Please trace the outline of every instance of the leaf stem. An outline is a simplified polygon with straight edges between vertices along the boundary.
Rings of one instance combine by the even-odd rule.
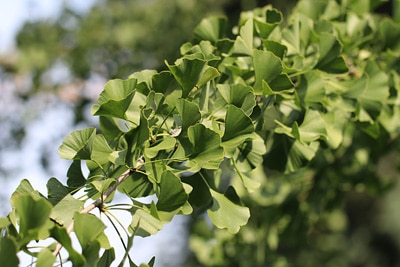
[[[82,213],[88,213],[92,211],[92,210],[96,208],[100,208],[104,204],[103,203],[112,193],[116,191],[117,187],[123,182],[132,174],[142,167],[144,163],[143,161],[139,159],[135,167],[134,168],[130,168],[123,173],[116,179],[116,183],[112,184],[101,196],[101,197],[88,206],[79,212]],[[53,255],[55,256],[59,254],[60,250],[62,249],[62,245],[61,243],[57,243],[55,250],[53,251]],[[74,227],[74,221],[72,220],[67,229],[67,233],[70,234],[72,231]]]

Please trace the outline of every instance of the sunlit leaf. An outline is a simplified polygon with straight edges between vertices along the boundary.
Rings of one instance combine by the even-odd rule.
[[[60,157],[66,159],[90,159],[91,151],[91,146],[94,138],[96,134],[96,128],[86,128],[81,130],[76,130],[69,134],[63,141],[61,145],[58,150]]]
[[[211,130],[200,124],[197,124],[188,128],[188,137],[190,141],[193,146],[192,154],[190,156],[190,161],[195,163],[196,165],[191,171],[199,170],[200,168],[211,169],[217,169],[222,161],[223,159],[223,149],[221,146],[221,140],[219,135]]]
[[[210,218],[216,227],[221,228],[221,229],[225,228],[231,233],[237,233],[240,229],[240,227],[246,224],[250,216],[249,208],[238,205],[233,202],[225,195],[211,189],[210,190],[213,200],[213,204],[211,208],[207,212]]]
[[[216,42],[224,36],[226,31],[227,21],[225,17],[221,17],[216,16],[212,17],[204,18],[194,30],[194,35],[201,40],[208,40],[214,43]]]
[[[60,200],[57,203],[54,207],[50,215],[50,217],[60,225],[62,225],[66,226],[70,224],[73,219],[74,213],[83,209],[84,203],[84,202],[77,199],[73,197],[69,194],[67,194]]]
[[[162,229],[164,224],[158,219],[153,216],[147,212],[141,209],[132,209],[131,214],[132,212],[132,221],[129,227],[129,231],[132,233],[135,233],[135,235],[145,237],[147,236],[156,234],[158,231]]]
[[[105,226],[100,219],[95,216],[91,214],[83,214],[76,212],[74,216],[74,231],[83,249],[84,249],[91,245],[93,241],[94,241],[104,232]]]
[[[52,208],[52,205],[45,199],[41,197],[35,197],[29,194],[25,194],[23,195],[15,196],[12,198],[13,206],[15,207],[15,211],[17,215],[20,228],[20,233],[22,237],[22,242],[23,244],[32,240],[48,237],[50,228],[53,226],[49,219]]]
[[[51,267],[53,266],[56,259],[56,255],[55,257],[50,250],[46,248],[44,248],[38,253],[36,265],[39,266],[47,267]]]
[[[111,80],[107,83],[98,100],[98,104],[95,104],[92,109],[92,114],[97,115],[110,116],[119,118],[124,119],[126,118],[125,114],[129,106],[130,106],[135,93],[135,88],[137,80],[133,78],[132,79],[124,80],[117,79],[115,80]]]
[[[256,94],[261,94],[263,91],[262,85],[262,81],[269,83],[275,79],[275,78],[281,74],[282,70],[282,64],[279,58],[269,51],[254,50],[253,55],[253,61],[255,73],[255,83],[254,87]]]

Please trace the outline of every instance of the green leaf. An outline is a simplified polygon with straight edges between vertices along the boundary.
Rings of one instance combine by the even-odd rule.
[[[323,102],[326,93],[324,88],[325,82],[321,76],[317,71],[310,71],[299,77],[299,85],[296,91],[301,99],[303,105],[307,107],[313,104],[319,103]]]
[[[105,226],[100,219],[95,216],[91,214],[83,214],[76,212],[74,216],[74,231],[76,235],[83,250],[89,247],[103,232],[106,227]]]
[[[48,248],[44,248],[43,250],[42,248],[38,254],[37,259],[36,266],[51,267],[54,265],[56,258]]]
[[[231,85],[227,84],[218,84],[217,87],[219,93],[221,94],[222,98],[226,104],[231,104],[237,107],[242,109],[247,115],[251,114],[255,105],[256,105],[254,93],[250,86],[245,86],[241,84],[235,84]]]
[[[53,206],[55,205],[62,199],[67,195],[69,194],[69,192],[67,188],[58,180],[55,178],[50,178],[46,185],[48,192],[48,199]]]
[[[83,266],[85,262],[84,258],[81,254],[74,250],[70,237],[66,230],[66,227],[63,227],[56,225],[51,229],[51,236],[56,239],[59,243],[63,245],[63,247],[67,250],[69,255],[69,259],[74,265],[75,266]]]
[[[98,115],[109,116],[123,119],[127,118],[125,114],[128,108],[131,104],[135,93],[135,89],[137,80],[133,78],[132,79],[124,80],[117,79],[115,80],[111,80],[107,83],[98,100],[98,104],[95,104],[92,108],[92,115]]]
[[[18,267],[19,265],[19,260],[17,256],[18,247],[17,243],[14,239],[13,237],[5,235],[0,235],[0,257],[2,266],[13,267]]]
[[[338,40],[332,35],[325,34],[321,34],[319,42],[319,58],[317,63],[316,68],[329,73],[343,73],[348,71],[347,66],[341,54],[342,47]]]
[[[147,212],[141,209],[133,209],[131,210],[132,216],[132,221],[129,227],[130,234],[131,233],[133,233],[138,236],[144,237],[156,234],[159,230],[161,230],[164,224],[158,219],[153,216]]]
[[[103,135],[99,134],[94,137],[92,144],[91,159],[92,160],[96,162],[100,165],[102,165],[106,164],[110,162],[116,165],[125,165],[125,159],[127,151],[125,149],[123,150],[115,150],[111,148],[107,142],[107,141]]]
[[[73,197],[69,194],[67,194],[59,201],[57,203],[52,210],[50,217],[51,218],[59,224],[61,225],[68,226],[71,222],[73,219],[74,213],[83,209],[84,203],[84,202],[77,199]]]
[[[96,128],[87,128],[80,130],[76,130],[69,134],[63,141],[61,145],[58,150],[58,152],[61,158],[73,160],[71,159],[90,159],[92,142],[96,134]]]
[[[213,16],[213,17],[204,18],[194,30],[194,33],[195,37],[201,40],[207,40],[213,42],[211,43],[216,43],[219,39],[223,38],[224,35],[226,31],[227,21],[228,20],[224,17]]]
[[[218,134],[201,124],[197,124],[188,128],[188,137],[190,141],[193,146],[192,153],[190,156],[190,162],[195,163],[195,166],[191,167],[191,171],[197,171],[202,168],[209,169],[218,169],[220,164],[223,159],[223,149],[221,146],[221,140],[219,134]]]
[[[31,194],[37,197],[41,197],[41,194],[33,188],[28,179],[22,179],[20,183],[16,189],[13,193],[11,199],[12,200],[15,198],[19,197],[20,195]]]
[[[23,245],[32,240],[39,239],[48,237],[50,229],[53,225],[49,219],[52,210],[52,206],[47,200],[42,197],[36,197],[30,194],[23,194],[25,195],[14,196],[11,201],[15,209],[17,215],[20,228],[20,232],[22,241],[20,241]]]
[[[99,267],[109,267],[114,262],[115,258],[115,253],[114,248],[110,248],[110,249],[105,250],[100,259],[97,265]]]
[[[148,177],[144,174],[139,172],[134,172],[134,173],[118,186],[118,190],[121,192],[126,194],[133,198],[137,198],[141,197],[148,196],[154,193],[153,188],[153,183],[149,181]]]
[[[115,183],[116,183],[116,179],[112,178],[108,178],[108,179],[92,181],[91,184],[97,192],[102,193],[104,193],[109,187]]]
[[[197,84],[201,77],[206,65],[206,61],[198,59],[193,59],[181,58],[175,62],[175,65],[170,65],[166,62],[167,66],[171,72],[182,89],[182,98],[186,98],[192,90]]]
[[[235,149],[235,148],[246,140],[254,138],[254,126],[250,118],[245,114],[243,110],[232,105],[229,105],[227,111],[225,121],[225,128],[224,133],[222,139],[222,145],[226,151],[224,152],[227,153],[227,150]],[[231,155],[231,153],[228,154]]]
[[[159,192],[157,195],[158,199],[157,206],[157,210],[171,212],[182,207],[186,203],[188,196],[185,191],[182,183],[179,178],[175,174],[170,171],[165,171],[162,175],[161,180],[159,186],[160,187]]]
[[[260,18],[255,18],[254,21],[255,28],[256,30],[259,34],[261,38],[266,39],[271,33],[282,21],[282,13],[275,9],[267,9],[265,12],[265,16],[266,16],[265,20],[261,20]]]
[[[255,73],[255,81],[254,88],[256,94],[263,94],[262,81],[269,83],[273,81],[277,77],[281,74],[283,67],[280,59],[270,51],[254,50],[253,55],[253,61]]]
[[[245,23],[240,29],[240,35],[236,39],[233,47],[231,53],[234,56],[252,56],[253,54],[253,19],[248,19]]]
[[[156,144],[150,147],[145,147],[144,154],[147,158],[151,159],[156,157],[159,152],[163,150],[169,150],[174,148],[176,144],[176,140],[174,137],[168,136],[164,136],[161,141],[159,141],[157,140]]]
[[[70,187],[75,189],[83,186],[86,184],[86,179],[83,175],[81,166],[81,162],[78,160],[74,160],[71,164],[67,172],[67,178],[68,176],[67,185]]]
[[[223,229],[226,228],[229,232],[233,234],[237,233],[240,229],[240,227],[246,224],[250,216],[250,210],[246,207],[240,206],[236,204],[230,199],[225,195],[211,189],[210,190],[213,200],[213,204],[211,208],[207,212],[210,218],[216,227]]]
[[[177,99],[176,103],[176,107],[178,112],[180,116],[182,130],[183,132],[187,131],[188,128],[193,125],[200,121],[201,117],[200,113],[199,108],[196,104],[185,99]]]

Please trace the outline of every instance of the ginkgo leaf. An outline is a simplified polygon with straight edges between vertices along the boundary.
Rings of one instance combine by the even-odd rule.
[[[222,137],[222,145],[224,148],[226,154],[231,156],[231,152],[227,152],[233,149],[236,149],[238,145],[249,139],[255,138],[254,131],[254,126],[250,118],[245,114],[243,110],[232,105],[229,105],[227,110],[225,122],[225,128],[224,133]]]
[[[77,211],[74,215],[74,231],[83,250],[88,247],[92,244],[93,240],[94,241],[101,235],[106,227],[100,219],[95,216],[91,214],[82,214]]]
[[[227,24],[227,20],[225,17],[215,16],[211,16],[213,17],[204,18],[194,30],[194,35],[201,40],[208,40],[212,42],[213,43],[215,43],[225,35],[226,28]]]
[[[91,153],[91,146],[94,138],[96,134],[96,128],[86,128],[81,130],[76,130],[69,134],[63,141],[58,150],[60,157],[66,159],[90,159]]]
[[[223,149],[221,146],[221,140],[219,134],[218,134],[201,124],[197,124],[188,128],[188,137],[190,142],[193,146],[192,150],[192,154],[190,156],[190,162],[195,163],[195,166],[191,167],[191,171],[197,171],[201,168],[210,169],[217,169],[222,161],[223,159]]]
[[[155,234],[163,228],[164,223],[149,213],[141,209],[132,209],[131,214],[132,212],[132,220],[128,230],[132,233],[134,233],[138,236],[144,237]]]
[[[119,118],[124,119],[126,118],[125,114],[129,106],[130,106],[135,93],[135,88],[137,80],[133,78],[132,79],[124,80],[117,79],[115,80],[111,80],[107,83],[98,100],[98,103],[92,107],[92,114],[97,115],[110,116]]]
[[[158,195],[157,209],[161,211],[167,211],[171,212],[181,207],[187,202],[188,196],[185,191],[182,183],[179,178],[173,172],[169,171],[165,171],[162,175],[161,180],[159,186],[160,187]]]
[[[250,216],[250,212],[248,208],[239,205],[233,202],[226,196],[214,190],[210,189],[211,194],[213,199],[213,204],[211,208],[207,210],[208,215],[215,226],[222,229],[227,229],[231,234],[237,233],[240,229],[240,227],[246,224]]]

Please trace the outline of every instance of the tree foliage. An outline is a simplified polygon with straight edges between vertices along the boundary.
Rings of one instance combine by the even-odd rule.
[[[181,45],[181,57],[173,62],[165,61],[166,71],[146,70],[132,73],[127,80],[116,79],[108,81],[92,110],[92,115],[99,117],[100,127],[77,130],[68,135],[58,150],[61,157],[72,161],[66,185],[53,177],[47,182],[48,194],[44,196],[32,188],[28,180],[23,180],[11,198],[12,212],[0,221],[2,230],[0,254],[8,266],[17,266],[18,262],[14,252],[23,251],[37,258],[37,265],[52,267],[62,246],[68,253],[68,260],[75,266],[108,266],[115,258],[115,252],[104,232],[104,222],[88,213],[96,207],[107,216],[111,216],[116,194],[126,195],[130,201],[121,207],[133,217],[126,230],[125,248],[130,249],[133,237],[154,235],[177,214],[208,214],[195,217],[190,245],[198,261],[207,266],[287,266],[332,265],[349,266],[356,260],[350,256],[337,257],[347,249],[342,239],[347,224],[342,206],[346,195],[361,193],[378,195],[386,191],[393,182],[377,171],[383,157],[398,151],[400,78],[399,74],[400,26],[390,19],[370,13],[381,1],[323,1],[301,0],[286,20],[280,11],[269,6],[242,13],[231,37],[226,18],[216,16],[204,18],[194,30],[194,42]],[[31,249],[31,242],[49,239],[54,242],[37,252]],[[141,197],[156,196],[152,203],[142,203]],[[80,243],[73,245],[69,235],[72,230]],[[83,176],[81,162],[85,162],[89,173]],[[135,266],[128,255],[123,259]]]

